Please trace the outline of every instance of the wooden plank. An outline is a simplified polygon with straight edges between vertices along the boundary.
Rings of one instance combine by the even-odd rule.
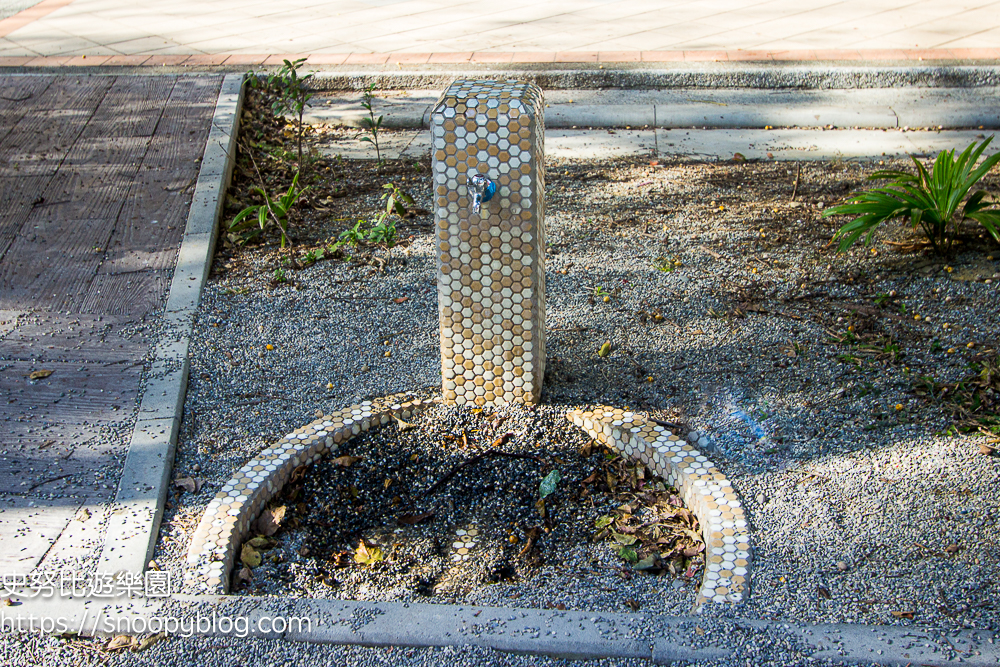
[[[127,421],[135,407],[142,367],[129,365],[71,362],[47,362],[43,364],[13,360],[0,367],[0,394],[7,399],[0,404],[0,491],[24,491],[19,482],[31,479],[32,483],[64,474],[75,474],[108,463],[107,453],[116,444],[97,437],[105,426]],[[32,381],[29,374],[39,370],[51,370],[53,375]]]
[[[32,177],[16,177],[0,178],[0,261],[16,237],[22,230],[33,209],[38,204],[44,203],[45,198],[43,194],[51,180],[51,176],[34,176]]]
[[[12,131],[21,118],[33,108],[33,98],[38,98],[55,79],[51,76],[0,76],[0,143]]]
[[[80,80],[75,77],[60,77],[39,96],[29,113],[25,114],[0,144],[0,176],[51,175],[65,157],[90,120],[114,79],[109,77],[87,77]]]
[[[18,321],[21,316],[25,314],[25,311],[13,310],[0,310],[0,341],[4,340],[18,325]],[[4,356],[0,351],[0,359]]]
[[[0,372],[0,391],[7,400],[0,405],[0,418],[5,427],[0,433],[0,445],[6,446],[31,443],[36,447],[48,440],[73,436],[71,432],[61,432],[61,428],[71,425],[98,426],[119,422],[129,417],[135,403],[142,367],[128,364],[109,364],[84,362],[46,362],[42,364],[26,361],[6,361]],[[44,379],[30,380],[30,373],[40,370],[54,371]]]
[[[161,310],[165,302],[172,275],[170,269],[156,271],[140,271],[112,274],[98,274],[90,284],[87,292],[79,306],[80,313],[99,313],[138,319]]]
[[[177,76],[151,76],[117,77],[88,123],[82,138],[115,137],[151,137],[156,129],[177,78]]]
[[[109,242],[108,261],[101,267],[101,272],[112,273],[140,270],[158,270],[172,267],[176,248],[181,238],[209,131],[222,77],[180,77],[177,81],[132,187],[119,216],[114,235]]]
[[[141,362],[149,348],[150,340],[141,318],[104,314],[69,314],[42,312],[0,311],[0,358],[40,363],[55,362],[92,362],[110,365]]]
[[[23,232],[14,241],[0,263],[0,308],[11,309],[26,308],[72,311],[84,297],[103,258],[103,249],[113,229],[112,219],[39,220],[32,216],[26,224]]]
[[[61,169],[42,190],[45,201],[33,206],[25,225],[26,233],[34,226],[42,224],[52,225],[62,220],[96,218],[107,218],[113,221],[117,218],[134,177],[134,167],[119,165],[80,167],[73,169]],[[139,138],[131,141],[144,141]]]
[[[197,177],[197,164],[189,167],[175,170],[161,169],[141,170],[133,182],[120,213],[112,236],[108,243],[107,261],[101,266],[100,273],[115,273],[146,270],[159,270],[172,268],[185,227],[190,203]]]

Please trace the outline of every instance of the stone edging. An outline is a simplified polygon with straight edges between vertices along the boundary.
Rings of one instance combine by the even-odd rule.
[[[259,454],[237,471],[209,503],[194,535],[187,556],[189,582],[201,592],[223,594],[228,591],[231,571],[239,548],[260,512],[271,498],[279,492],[296,468],[313,463],[329,451],[336,451],[341,444],[376,425],[386,424],[394,418],[409,419],[414,412],[428,408],[438,403],[438,399],[406,398],[413,394],[402,393],[360,403],[328,414],[289,434]]]
[[[750,539],[749,528],[741,503],[727,478],[699,451],[663,426],[646,420],[629,411],[607,407],[599,407],[589,411],[573,410],[566,417],[594,437],[631,458],[640,460],[681,492],[685,504],[699,518],[706,547],[705,575],[698,595],[697,606],[707,602],[741,602],[749,588]]]
[[[97,567],[98,572],[116,574],[120,572],[142,573],[153,553],[162,516],[176,445],[188,375],[190,338],[204,285],[207,280],[216,241],[218,216],[221,211],[224,193],[232,174],[232,160],[243,97],[243,75],[226,75],[222,82],[173,275],[162,319],[164,334],[153,352],[153,360],[139,404],[139,410],[113,505],[103,547]]]

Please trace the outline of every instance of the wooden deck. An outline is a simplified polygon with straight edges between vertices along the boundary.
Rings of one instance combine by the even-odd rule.
[[[162,308],[183,231],[222,76],[0,76],[0,572],[25,572],[38,562],[80,505],[112,498],[139,388],[143,360],[151,344],[150,316]],[[48,377],[31,379],[32,371],[53,371]],[[28,538],[33,522],[45,533]],[[22,515],[30,507],[32,518],[26,529]]]

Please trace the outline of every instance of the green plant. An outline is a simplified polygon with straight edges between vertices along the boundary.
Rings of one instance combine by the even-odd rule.
[[[380,216],[376,223],[368,233],[367,240],[373,243],[385,245],[390,250],[394,246],[397,233],[395,221],[390,219],[386,216]]]
[[[403,190],[392,181],[383,185],[383,193],[381,198],[385,203],[386,214],[395,213],[401,217],[407,214],[407,206],[414,206],[414,199],[408,193]]]
[[[991,442],[997,442],[1000,435],[1000,358],[995,353],[989,356],[977,358],[969,364],[969,374],[955,382],[949,383],[937,382],[932,376],[922,376],[917,379],[915,388],[917,393],[950,410],[953,422],[948,432],[977,433],[991,437]]]
[[[275,270],[273,277],[273,281],[276,283],[283,283],[287,282],[287,277],[283,268],[279,268]]]
[[[367,221],[359,219],[353,227],[342,232],[339,236],[342,242],[355,246],[365,240],[368,232],[362,227]]]
[[[661,256],[653,260],[653,266],[656,270],[664,272],[671,272],[674,270],[674,266],[672,262],[668,259]]]
[[[297,158],[300,169],[302,165],[302,143],[304,132],[303,116],[305,109],[313,95],[307,81],[313,77],[313,72],[303,76],[299,76],[299,70],[305,62],[306,57],[293,61],[285,59],[281,68],[267,76],[264,82],[268,90],[274,94],[275,98],[272,104],[272,111],[277,115],[292,114],[296,120]],[[255,74],[249,79],[253,87],[261,87],[261,78],[259,74]]]
[[[368,85],[363,93],[362,106],[368,113],[368,117],[361,120],[363,130],[361,140],[369,143],[373,145],[376,151],[376,159],[377,169],[380,169],[382,164],[380,153],[379,136],[383,120],[383,116],[379,115],[376,119],[373,107],[375,83]]]
[[[317,262],[325,258],[325,253],[323,249],[311,249],[302,256],[300,261],[303,265],[308,266]]]
[[[884,222],[895,219],[908,220],[912,228],[920,228],[934,249],[939,252],[950,249],[960,224],[967,219],[980,223],[995,240],[1000,241],[1000,209],[984,202],[987,192],[978,190],[969,195],[970,191],[1000,160],[1000,153],[991,156],[975,167],[982,154],[992,140],[991,136],[978,145],[973,141],[956,159],[954,150],[940,152],[929,172],[915,156],[910,156],[916,167],[917,174],[891,170],[880,170],[870,175],[869,180],[892,180],[887,185],[858,193],[848,198],[845,203],[826,209],[822,216],[849,215],[857,217],[840,227],[834,238],[840,239],[839,250],[846,251],[864,235],[866,245],[870,244],[875,229]]]
[[[277,225],[280,231],[281,237],[280,247],[284,248],[288,239],[288,214],[298,199],[308,188],[302,189],[297,189],[299,175],[297,171],[287,192],[276,199],[272,199],[263,187],[254,187],[253,191],[259,194],[264,200],[263,204],[251,205],[242,210],[229,225],[230,239],[236,243],[243,244],[258,236],[273,224]]]

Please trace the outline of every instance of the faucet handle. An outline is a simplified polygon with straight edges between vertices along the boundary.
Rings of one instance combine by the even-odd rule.
[[[479,214],[483,203],[490,201],[495,193],[497,188],[496,184],[491,180],[485,176],[478,173],[471,177],[469,182],[473,192],[472,205],[472,212]]]

